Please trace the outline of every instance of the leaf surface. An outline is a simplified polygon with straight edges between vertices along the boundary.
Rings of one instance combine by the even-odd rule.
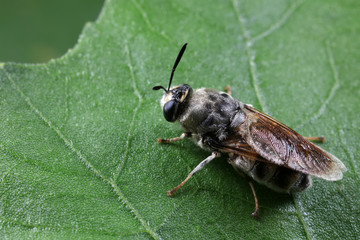
[[[77,45],[63,57],[42,65],[2,63],[0,71],[0,238],[120,238],[191,239],[195,238],[264,239],[300,239],[358,238],[360,209],[358,145],[360,135],[359,104],[360,18],[359,14],[360,6],[357,1],[236,1],[122,1],[106,1],[97,22],[86,25]],[[348,168],[343,180],[336,182],[314,179],[314,186],[306,192],[295,195],[278,194],[260,185],[255,184],[261,208],[261,217],[259,221],[251,218],[254,205],[251,191],[246,181],[239,177],[223,157],[216,160],[195,176],[171,199],[165,192],[181,182],[198,163],[209,155],[188,141],[165,145],[156,144],[157,137],[175,137],[181,134],[180,128],[165,121],[158,103],[161,94],[150,89],[156,85],[167,85],[172,65],[181,46],[186,41],[189,45],[176,72],[173,84],[189,83],[193,88],[207,87],[221,90],[229,84],[236,98],[270,114],[306,136],[325,135],[328,141],[322,147],[340,158]]]

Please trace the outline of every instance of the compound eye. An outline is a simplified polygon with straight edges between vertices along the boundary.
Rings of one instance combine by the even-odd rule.
[[[172,122],[176,121],[177,114],[179,103],[179,102],[172,100],[165,104],[163,108],[163,112],[164,116],[167,121]]]

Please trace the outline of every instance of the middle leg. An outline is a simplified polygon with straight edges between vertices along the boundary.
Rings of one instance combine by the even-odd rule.
[[[176,187],[169,191],[168,190],[168,195],[171,196],[173,196],[177,190],[181,188],[194,174],[202,169],[203,169],[203,167],[214,159],[218,157],[220,157],[221,154],[218,152],[213,152],[213,153],[194,168],[183,182],[182,182]]]

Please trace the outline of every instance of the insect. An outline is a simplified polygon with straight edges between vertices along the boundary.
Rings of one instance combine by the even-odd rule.
[[[338,158],[310,142],[309,140],[324,140],[324,138],[318,137],[307,138],[302,136],[289,127],[268,115],[232,97],[230,93],[223,92],[205,88],[201,88],[194,91],[189,85],[185,84],[170,88],[175,70],[185,51],[187,43],[181,49],[177,57],[172,70],[168,87],[158,86],[153,87],[153,90],[164,90],[164,94],[161,100],[161,105],[165,119],[170,122],[178,121],[185,131],[180,137],[168,139],[158,139],[158,143],[168,143],[181,140],[185,138],[191,138],[198,146],[213,153],[195,167],[183,182],[173,189],[167,192],[170,197],[180,188],[197,172],[214,159],[218,157],[223,153],[228,154],[228,162],[242,175],[247,178],[253,193],[255,204],[255,210],[251,215],[256,218],[259,213],[259,204],[251,179],[276,191],[288,193],[300,192],[312,186],[311,176],[333,181],[342,179],[346,167]]]

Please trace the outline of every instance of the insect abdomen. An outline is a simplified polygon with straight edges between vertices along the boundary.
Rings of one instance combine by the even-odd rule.
[[[229,160],[229,163],[232,164],[235,169],[244,172],[256,181],[276,191],[281,192],[299,192],[304,190],[308,188],[312,185],[311,177],[309,175],[305,174],[283,167],[273,164],[260,161],[253,160],[249,160],[241,156],[237,156]]]

